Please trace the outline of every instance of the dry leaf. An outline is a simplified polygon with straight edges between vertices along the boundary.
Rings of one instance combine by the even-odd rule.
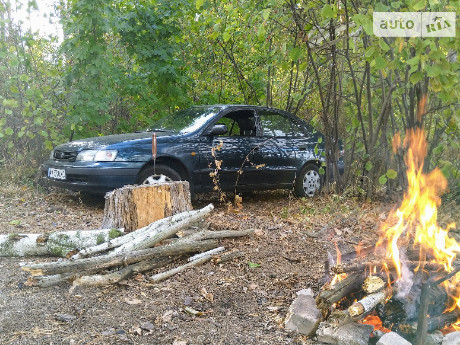
[[[125,298],[124,302],[125,300],[125,304],[126,303],[130,305],[137,305],[142,303],[142,301],[138,299],[131,299]]]
[[[254,231],[254,235],[258,236],[260,237],[265,235],[265,232],[261,229],[257,229]]]
[[[208,293],[206,289],[204,288],[205,287],[201,288],[200,292],[203,297],[207,300],[211,302],[213,302],[213,299],[214,297],[212,293]]]
[[[184,310],[185,311],[190,314],[194,316],[199,316],[203,315],[203,313],[194,309],[189,307],[185,307]]]
[[[187,345],[187,342],[183,340],[177,339],[175,340],[174,340],[172,345]]]

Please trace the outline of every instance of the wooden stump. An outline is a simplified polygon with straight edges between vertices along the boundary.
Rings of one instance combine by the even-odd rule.
[[[105,203],[104,216],[102,224],[102,228],[124,228],[124,232],[130,232],[145,226],[157,220],[183,212],[188,211],[192,209],[189,185],[188,181],[175,181],[173,182],[161,183],[153,185],[127,186],[115,190],[107,194]]]

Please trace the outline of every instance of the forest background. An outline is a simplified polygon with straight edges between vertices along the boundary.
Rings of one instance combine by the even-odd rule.
[[[33,31],[25,20],[18,22],[14,16],[19,7],[30,13],[38,10],[39,1],[0,1],[0,177],[24,183],[33,180],[39,166],[55,145],[75,139],[144,129],[168,113],[196,104],[240,103],[270,106],[290,111],[309,122],[329,138],[341,137],[345,149],[346,173],[330,187],[336,192],[346,191],[369,198],[380,192],[389,192],[406,187],[404,150],[392,151],[392,138],[400,134],[403,139],[407,128],[421,127],[425,129],[428,147],[424,170],[439,167],[450,183],[448,197],[460,199],[459,88],[459,24],[455,37],[412,38],[381,38],[373,35],[373,12],[413,11],[459,12],[459,1],[423,0],[375,1],[353,0],[330,1],[256,0],[137,0],[57,0],[49,17],[62,25],[63,35],[44,36],[38,31]],[[332,140],[326,140],[328,162],[339,154]]]

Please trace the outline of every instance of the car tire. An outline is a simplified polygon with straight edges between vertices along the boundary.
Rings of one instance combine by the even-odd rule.
[[[164,182],[168,182],[177,181],[181,180],[181,176],[173,169],[167,166],[161,165],[157,165],[156,167],[152,166],[149,166],[141,171],[136,179],[136,183],[140,185],[151,185]]]
[[[313,163],[307,163],[301,170],[296,180],[295,187],[295,194],[299,197],[312,197],[316,195],[320,192],[322,185],[323,180],[319,172],[319,169],[317,165]]]

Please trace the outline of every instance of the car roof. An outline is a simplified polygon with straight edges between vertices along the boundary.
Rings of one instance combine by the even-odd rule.
[[[248,108],[261,110],[266,109],[274,110],[279,112],[286,113],[292,115],[292,114],[281,109],[277,108],[262,106],[257,105],[239,104],[215,104],[211,105],[196,105],[191,107],[194,108],[221,108],[222,110],[228,108]]]

